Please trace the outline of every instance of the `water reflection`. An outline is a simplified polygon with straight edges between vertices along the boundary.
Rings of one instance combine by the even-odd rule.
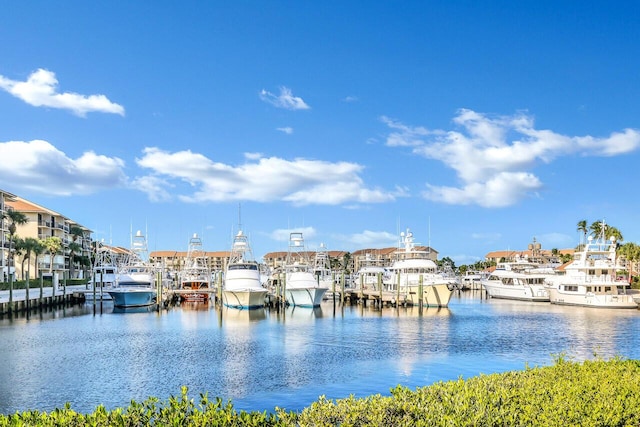
[[[640,357],[640,313],[634,310],[605,310],[503,300],[488,300],[472,293],[454,294],[448,308],[345,306],[328,302],[316,308],[289,307],[284,310],[267,309],[245,310],[207,306],[181,306],[157,312],[144,310],[120,313],[108,305],[95,314],[91,304],[31,316],[0,319],[0,357],[6,369],[0,369],[0,413],[30,409],[50,410],[69,401],[77,412],[91,411],[99,404],[112,408],[154,396],[164,399],[179,392],[182,385],[188,386],[192,395],[203,392],[233,400],[236,408],[271,411],[276,405],[297,411],[324,394],[330,399],[387,392],[398,384],[415,387],[438,381],[551,363],[552,355],[564,352],[580,360],[598,354],[602,356]]]

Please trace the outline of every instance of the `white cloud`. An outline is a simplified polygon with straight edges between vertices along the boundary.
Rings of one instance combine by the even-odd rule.
[[[261,99],[279,108],[282,108],[290,110],[305,110],[310,108],[304,101],[302,98],[293,96],[291,89],[284,87],[280,87],[280,94],[276,95],[263,89],[259,94]]]
[[[286,134],[293,134],[293,128],[291,127],[280,127],[276,129],[276,130],[280,131]]]
[[[363,232],[346,235],[338,235],[334,236],[335,239],[345,243],[349,243],[358,248],[380,248],[397,246],[398,242],[398,236],[394,234],[384,231],[376,231],[364,230]]]
[[[640,132],[633,129],[626,129],[603,138],[588,136],[579,137],[562,135],[549,130],[536,130],[532,116],[523,113],[507,116],[492,117],[463,108],[452,121],[461,129],[448,131],[427,129],[423,127],[412,127],[385,117],[380,118],[392,131],[387,137],[386,144],[393,147],[412,147],[413,152],[427,158],[440,161],[455,171],[462,184],[460,187],[439,186],[427,183],[427,189],[423,194],[426,199],[461,205],[475,204],[486,207],[501,207],[515,204],[524,197],[535,195],[544,185],[531,171],[540,162],[549,163],[561,156],[573,155],[588,156],[613,156],[631,152],[640,148]]]
[[[127,183],[127,179],[123,171],[124,163],[120,158],[99,155],[91,151],[86,152],[76,159],[71,158],[48,142],[43,140],[34,140],[29,142],[19,141],[0,142],[0,186],[25,189],[51,195],[66,196],[77,194],[90,194],[102,189],[125,187]]]
[[[280,242],[288,242],[290,237],[290,233],[295,232],[299,232],[303,234],[304,241],[314,238],[317,234],[315,228],[307,226],[308,227],[296,227],[288,229],[277,229],[271,232],[269,236],[272,240]]]
[[[0,88],[29,104],[38,107],[42,106],[70,110],[77,115],[83,117],[89,112],[101,112],[118,114],[124,116],[125,109],[120,105],[112,102],[104,95],[91,95],[87,96],[69,92],[61,93],[57,93],[58,81],[53,72],[43,69],[38,69],[29,76],[27,80],[23,82],[11,80],[0,75]]]
[[[403,194],[399,190],[392,192],[366,187],[360,175],[363,169],[362,165],[346,162],[330,162],[315,160],[300,159],[288,160],[275,157],[246,158],[245,164],[235,166],[213,161],[200,154],[189,151],[169,152],[154,148],[145,148],[142,158],[136,160],[137,164],[152,171],[154,176],[162,176],[164,180],[176,179],[188,183],[198,189],[191,194],[178,196],[181,200],[189,202],[208,202],[246,200],[258,202],[288,201],[296,205],[309,205],[313,204],[336,205],[350,203],[379,203],[392,201]]]

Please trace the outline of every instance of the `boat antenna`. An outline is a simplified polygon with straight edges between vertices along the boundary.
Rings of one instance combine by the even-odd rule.
[[[431,250],[431,235],[430,220],[430,216],[428,216],[428,252],[429,254]]]
[[[238,225],[240,230],[242,230],[241,213],[241,203],[239,203],[238,208]]]

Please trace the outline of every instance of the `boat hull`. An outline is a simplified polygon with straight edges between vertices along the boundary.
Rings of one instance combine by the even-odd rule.
[[[556,288],[549,288],[550,302],[553,304],[578,306],[599,308],[618,309],[638,309],[637,296],[626,294],[604,294],[582,293],[576,293],[564,292]]]
[[[422,294],[422,298],[420,298],[420,292],[419,285],[408,287],[400,290],[400,302],[402,302],[404,297],[404,304],[428,307],[447,307],[452,296],[452,292],[447,283],[442,283],[440,284],[429,284],[423,285]]]
[[[255,309],[264,307],[265,303],[265,298],[267,293],[267,289],[262,289],[228,290],[222,290],[223,305],[230,308],[247,309]]]
[[[511,286],[500,283],[484,282],[483,285],[489,297],[499,299],[505,299],[526,301],[539,302],[550,302],[549,291],[542,286]]]
[[[117,290],[111,290],[108,292],[112,299],[115,307],[123,308],[132,307],[139,307],[152,305],[156,303],[156,291],[152,289],[121,289]]]
[[[287,289],[286,294],[287,300],[291,305],[301,307],[319,307],[328,290],[327,288],[319,287],[314,287],[312,288],[303,288]]]

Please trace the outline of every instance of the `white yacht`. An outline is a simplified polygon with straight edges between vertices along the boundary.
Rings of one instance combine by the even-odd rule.
[[[305,247],[302,233],[298,232],[290,233],[289,245],[286,264],[284,269],[285,273],[285,295],[288,303],[294,306],[305,307],[319,307],[324,297],[329,287],[321,286],[318,279],[314,274]]]
[[[380,289],[380,285],[390,281],[391,275],[388,269],[382,265],[381,260],[370,253],[366,253],[365,258],[361,263],[354,277],[354,285],[356,289],[379,291]]]
[[[267,289],[262,286],[261,281],[261,277],[258,263],[255,260],[247,236],[240,230],[235,236],[233,242],[229,262],[225,270],[222,294],[223,304],[228,307],[242,309],[254,309],[264,307],[267,293]]]
[[[211,286],[211,275],[207,265],[207,260],[204,252],[202,248],[202,241],[198,234],[194,233],[189,241],[188,249],[183,270],[178,274],[180,285],[180,300],[187,302],[207,302],[209,299],[209,293]]]
[[[87,301],[99,300],[110,300],[112,299],[108,291],[112,289],[115,285],[117,276],[117,266],[112,255],[112,248],[98,244],[95,253],[91,278],[89,282],[89,286],[85,293],[85,297]]]
[[[148,306],[156,303],[157,297],[157,290],[155,284],[155,269],[149,264],[147,256],[147,245],[145,236],[138,230],[136,234],[132,239],[131,250],[128,258],[124,264],[118,267],[115,286],[107,292],[112,296],[115,307],[122,308]]]
[[[575,252],[573,261],[564,267],[565,274],[556,276],[547,281],[551,304],[558,304],[604,308],[637,309],[638,305],[637,301],[640,296],[637,290],[631,290],[626,279],[627,269],[616,256],[617,243],[614,237],[607,241],[603,236],[595,239],[591,235],[581,251]],[[602,229],[605,230],[604,223]]]
[[[456,288],[463,291],[470,290],[481,290],[483,287],[482,282],[487,276],[484,272],[472,270],[467,270],[464,275],[458,276],[456,282]]]
[[[386,290],[397,293],[399,303],[405,302],[410,305],[420,305],[430,307],[447,307],[451,297],[454,280],[438,272],[437,264],[430,258],[427,250],[416,248],[413,233],[408,230],[400,234],[400,247],[396,253],[396,261],[388,268],[390,273],[389,277],[385,283]],[[422,290],[422,298],[419,296]]]
[[[319,248],[315,254],[313,266],[313,273],[321,287],[331,290],[335,280],[333,271],[331,269],[329,253],[324,243],[321,243]]]
[[[556,271],[550,266],[543,266],[541,263],[531,262],[524,258],[517,257],[515,261],[511,262],[499,262],[493,272],[481,281],[489,297],[493,298],[544,302],[550,302],[549,294],[546,284],[546,279],[554,276]]]

